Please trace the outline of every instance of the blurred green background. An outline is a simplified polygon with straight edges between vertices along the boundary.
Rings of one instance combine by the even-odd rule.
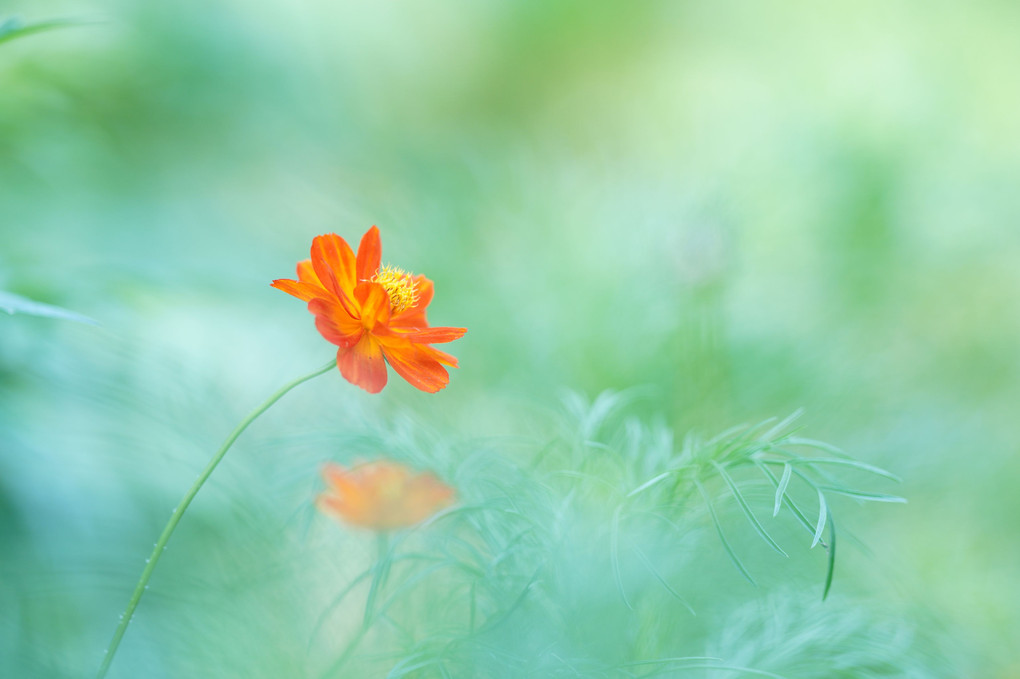
[[[202,2],[5,0],[0,16],[90,22],[0,43],[0,288],[93,317],[100,326],[0,313],[0,676],[90,677],[155,537],[187,485],[239,418],[280,384],[328,360],[330,353],[301,304],[268,286],[271,279],[290,276],[315,235],[333,230],[354,243],[372,223],[381,227],[385,261],[435,279],[432,323],[470,328],[450,350],[462,361],[448,390],[430,398],[398,381],[374,398],[334,377],[320,378],[284,400],[241,441],[182,523],[130,630],[111,676],[202,676],[193,667],[227,667],[208,676],[315,676],[294,670],[310,635],[297,623],[315,589],[294,582],[351,574],[346,561],[372,554],[372,540],[356,541],[331,561],[320,554],[338,530],[311,511],[319,463],[377,450],[378,431],[427,426],[441,441],[524,435],[566,387],[592,396],[605,389],[643,388],[632,409],[677,431],[712,432],[805,407],[807,432],[901,476],[908,505],[857,509],[856,534],[872,552],[844,550],[835,590],[906,612],[953,657],[943,676],[1016,677],[1020,600],[1020,101],[1020,5],[1007,2],[640,2],[349,3],[217,0]]]

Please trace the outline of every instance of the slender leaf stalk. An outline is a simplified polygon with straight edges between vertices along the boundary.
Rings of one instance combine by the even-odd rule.
[[[305,382],[335,368],[335,361],[331,360],[328,364],[283,386],[240,422],[206,466],[172,513],[171,517],[158,539],[126,607],[111,641],[105,652],[103,661],[97,674],[97,679],[105,677],[114,658],[117,650],[159,560],[169,540],[189,505],[233,444],[249,425],[292,389]]]

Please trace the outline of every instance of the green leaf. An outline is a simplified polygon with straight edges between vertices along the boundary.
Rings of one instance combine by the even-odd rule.
[[[759,535],[767,544],[784,557],[789,556],[768,533],[754,515],[748,504],[733,480],[721,465],[713,461],[712,463],[732,492],[745,516]]]
[[[850,459],[836,458],[805,458],[797,456],[786,461],[790,464],[804,464],[808,465],[823,464],[828,464],[846,466],[854,468],[880,476],[898,482],[902,482],[901,478],[894,474],[876,466]]]
[[[0,24],[0,43],[35,33],[85,23],[80,21],[61,19],[38,22],[30,24],[23,23],[20,19],[15,17],[8,20]]]
[[[759,437],[759,441],[770,441],[789,427],[789,425],[802,416],[804,412],[804,408],[799,408]]]
[[[847,454],[836,446],[817,440],[799,437],[790,437],[784,442],[787,444],[812,448],[823,451],[842,458],[850,458]]]
[[[814,534],[814,526],[793,500],[789,494],[785,494],[784,501],[801,524],[810,534]],[[759,461],[754,463],[772,483],[778,489],[779,481],[766,466]],[[802,474],[797,474],[802,478],[804,478]],[[810,484],[810,480],[806,481]],[[821,543],[825,547],[825,543]]]
[[[782,506],[785,494],[790,481],[792,477],[792,467],[788,464],[784,464],[784,468],[782,476],[776,487],[774,510],[773,517],[777,516]]]
[[[902,497],[884,494],[860,491],[834,486],[818,486],[819,489],[855,498],[864,501],[882,502],[891,503],[907,503],[906,499]]]
[[[683,606],[687,608],[692,615],[697,616],[696,612],[682,596],[674,590],[658,571],[644,552],[639,547],[635,546],[634,550],[649,571],[669,593],[673,595]]]
[[[712,504],[700,481],[695,480],[695,484],[699,492],[702,496],[705,502],[719,537],[729,557],[739,571],[753,586],[757,587],[756,583],[735,553],[726,538]]]
[[[628,493],[626,497],[629,498],[634,496],[653,486],[672,475],[678,474],[685,469],[690,468],[690,464],[683,467],[669,470],[658,475],[647,481]]]
[[[17,314],[22,314],[67,320],[94,325],[98,325],[97,321],[81,314],[52,305],[39,302],[5,291],[0,291],[0,309],[12,315]]]
[[[822,599],[825,600],[830,590],[833,579],[836,554],[836,528],[830,512],[827,510],[829,529],[828,561],[826,579]]]
[[[819,515],[817,524],[811,546],[812,549],[817,545],[823,532],[828,511],[824,494],[820,488],[817,492],[819,501]]]
[[[816,541],[812,545],[821,543],[828,553],[827,570],[823,595],[823,601],[827,596],[832,584],[834,571],[836,550],[836,528],[830,511],[826,505],[825,516],[828,523],[830,536],[828,545],[818,537],[819,526],[812,527],[806,518],[788,494],[784,499],[803,526],[812,533]],[[778,488],[779,482],[774,475],[762,462],[755,462],[760,469]],[[815,485],[801,474],[795,472],[819,493],[820,501],[825,501],[821,488]]]

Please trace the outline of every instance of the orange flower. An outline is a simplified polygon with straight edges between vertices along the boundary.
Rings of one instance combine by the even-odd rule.
[[[437,392],[448,384],[449,376],[444,366],[457,367],[457,359],[434,348],[430,344],[449,342],[460,337],[467,331],[463,328],[441,327],[429,328],[426,318],[426,309],[433,296],[433,282],[422,275],[413,276],[403,270],[388,266],[381,268],[381,243],[378,229],[374,226],[362,238],[356,256],[346,241],[334,233],[318,236],[313,240],[310,259],[297,263],[297,280],[282,279],[273,281],[272,286],[307,302],[309,311],[315,315],[316,327],[326,340],[338,346],[337,365],[342,375],[349,381],[372,393],[380,392],[387,382],[386,362],[413,386],[430,393]]]
[[[333,515],[353,525],[383,531],[413,526],[454,502],[454,490],[429,473],[414,474],[408,467],[394,462],[380,460],[357,466],[349,470],[337,464],[330,463],[324,466],[322,474],[329,488],[317,498],[317,507],[325,513]]]

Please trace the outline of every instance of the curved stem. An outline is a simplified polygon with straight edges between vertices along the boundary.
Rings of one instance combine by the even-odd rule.
[[[245,419],[240,422],[206,466],[172,513],[171,517],[158,539],[141,575],[105,654],[96,679],[103,679],[107,672],[136,609],[146,589],[153,572],[169,540],[189,505],[238,437],[250,424],[287,393],[297,386],[336,367],[335,360],[331,360],[328,364],[283,386],[249,414]]]

